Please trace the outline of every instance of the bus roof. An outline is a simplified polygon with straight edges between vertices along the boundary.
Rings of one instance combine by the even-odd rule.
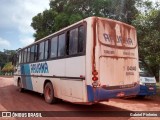
[[[69,28],[74,26],[80,23],[91,21],[93,19],[98,19],[103,21],[114,22],[127,26],[135,29],[136,28],[132,26],[122,22],[115,20],[107,18],[98,17],[94,16],[90,17],[89,17],[79,21],[75,23],[64,28],[49,35],[36,41],[37,42],[34,42],[18,50],[19,51],[28,47],[32,45],[33,44],[39,43],[39,42],[51,37],[60,32],[62,32],[68,29]]]

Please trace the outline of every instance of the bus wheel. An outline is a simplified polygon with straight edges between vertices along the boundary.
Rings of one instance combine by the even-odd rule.
[[[53,86],[51,82],[47,82],[44,88],[44,93],[45,101],[50,104],[55,103],[57,102],[57,98],[55,98],[54,93],[54,91]]]
[[[18,90],[19,92],[23,92],[22,83],[21,79],[18,79]]]

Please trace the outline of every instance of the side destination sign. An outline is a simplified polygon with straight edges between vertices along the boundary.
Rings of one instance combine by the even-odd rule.
[[[47,62],[43,62],[41,63],[35,63],[31,64],[31,73],[49,73],[48,66]]]

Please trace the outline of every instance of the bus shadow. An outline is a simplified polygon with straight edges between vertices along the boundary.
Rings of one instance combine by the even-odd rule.
[[[127,98],[123,98],[120,100],[124,100],[125,104],[127,100],[129,103],[130,101],[142,103],[160,103],[159,98],[160,100],[160,97],[156,95],[152,96],[147,96],[143,98],[141,97],[133,97]]]
[[[20,93],[16,87],[12,85],[8,85],[10,86],[1,87],[0,90],[0,107],[1,105],[3,109],[0,108],[1,111],[57,111],[63,115],[63,116],[74,117],[121,117],[130,118],[129,113],[133,113],[135,111],[131,111],[121,108],[117,107],[113,105],[109,105],[101,103],[94,104],[92,105],[88,105],[74,104],[69,102],[63,101],[61,101],[55,104],[49,105],[51,104],[47,104],[44,100],[44,97],[40,94],[32,91],[26,90],[22,93]],[[62,116],[57,116],[60,117]]]

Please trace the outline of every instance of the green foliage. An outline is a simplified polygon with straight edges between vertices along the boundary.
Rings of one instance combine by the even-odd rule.
[[[32,22],[31,25],[34,29],[36,32],[34,35],[34,36],[36,39],[37,40],[43,38],[43,37],[48,35],[54,32],[55,30],[55,26],[54,28],[55,24],[54,25],[55,21],[55,17],[54,16],[58,14],[54,11],[50,10],[46,10],[42,13],[40,13],[36,16],[32,18]]]
[[[12,58],[15,53],[15,51],[13,50],[4,50],[4,52],[0,52],[0,67],[3,68],[3,67],[7,62],[12,61]]]
[[[2,70],[2,72],[13,72],[14,70],[14,65],[13,67],[12,62],[8,62],[10,63],[6,63]]]
[[[159,28],[160,22],[160,9],[154,8],[150,2],[146,2],[142,5],[145,5],[145,7],[147,10],[146,12],[146,10],[138,15],[137,16],[136,20],[133,21],[133,25],[136,26],[138,35],[139,51],[139,56],[146,61],[147,61],[153,72],[156,77],[158,78],[159,67],[160,61],[160,27]]]
[[[106,17],[118,20],[131,24],[132,20],[136,18],[135,17],[138,12],[138,11],[135,6],[136,2],[141,0],[50,0],[50,9],[48,10],[46,10],[42,13],[40,13],[34,17],[33,17],[31,25],[36,32],[34,35],[36,41],[48,35],[65,27],[78,21],[83,19],[87,17],[93,16]]]

